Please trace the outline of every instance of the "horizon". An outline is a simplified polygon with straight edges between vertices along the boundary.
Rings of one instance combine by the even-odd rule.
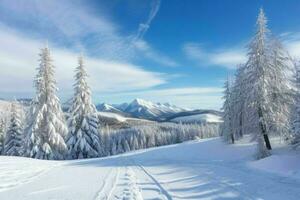
[[[73,94],[73,78],[78,56],[83,52],[89,77],[89,81],[95,104],[103,103],[118,104],[139,98],[154,102],[167,103],[181,107],[193,109],[211,109],[220,110],[222,104],[223,83],[227,75],[233,75],[237,65],[246,62],[246,45],[253,35],[257,16],[260,7],[264,8],[268,21],[268,25],[272,33],[281,40],[291,56],[297,58],[300,53],[300,27],[297,16],[299,9],[300,2],[295,1],[250,1],[252,3],[227,1],[206,1],[188,2],[176,1],[170,4],[166,1],[155,0],[144,2],[133,0],[124,2],[118,1],[89,1],[88,4],[80,0],[69,2],[47,1],[39,2],[31,0],[26,2],[5,0],[0,2],[0,52],[1,60],[0,77],[1,91],[1,98],[7,99],[20,98],[32,98],[34,94],[33,81],[38,65],[38,55],[41,48],[48,42],[56,72],[55,76],[58,82],[59,94],[62,103],[70,99]],[[216,12],[221,17],[214,17]],[[176,14],[180,11],[181,15]]]

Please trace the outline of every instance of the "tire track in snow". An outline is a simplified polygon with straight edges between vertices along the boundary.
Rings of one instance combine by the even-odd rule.
[[[106,175],[102,181],[102,183],[99,190],[98,191],[95,198],[93,199],[98,200],[102,200],[106,199],[105,188],[106,190],[107,183],[115,170],[115,168],[112,168]]]
[[[169,192],[164,188],[156,178],[141,165],[136,163],[134,160],[131,160],[132,163],[141,171],[152,181],[159,190],[161,194],[163,194],[165,196],[167,200],[171,200],[173,199]]]
[[[111,188],[108,193],[106,197],[108,197],[104,200],[110,200],[113,194],[114,190],[115,190],[117,185],[119,181],[120,173],[120,167],[118,167],[117,170],[117,172],[114,178],[114,182],[113,180],[111,187],[109,188]]]

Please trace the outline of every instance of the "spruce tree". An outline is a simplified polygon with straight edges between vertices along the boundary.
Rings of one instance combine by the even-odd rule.
[[[21,115],[20,110],[16,102],[13,102],[11,106],[11,113],[10,124],[6,133],[6,135],[4,143],[4,149],[3,153],[4,155],[15,156],[21,156],[22,154],[23,131],[23,127]]]
[[[56,82],[54,78],[54,67],[51,60],[49,48],[47,47],[41,50],[40,57],[40,63],[35,81],[36,95],[31,104],[30,115],[30,121],[26,130],[25,147],[26,155],[33,158],[44,159],[63,159],[66,151],[66,146],[64,139],[67,133],[67,127],[65,121],[64,115],[62,111],[59,99],[56,95],[58,89],[56,87]]]
[[[224,120],[222,130],[222,135],[225,141],[228,142],[234,143],[234,139],[233,124],[233,107],[232,100],[233,102],[232,93],[232,88],[231,88],[229,79],[227,77],[227,79],[224,86],[224,95],[223,97],[224,101],[222,109],[223,111],[223,118]]]
[[[296,63],[294,64],[296,72],[295,79],[295,87],[296,85],[295,91],[296,89],[295,94],[294,101],[295,103],[294,108],[294,113],[292,125],[292,130],[293,138],[292,143],[297,147],[299,147],[300,145],[300,68],[299,63]]]
[[[69,110],[70,114],[68,121],[69,129],[69,133],[67,139],[68,153],[70,158],[74,159],[83,158],[91,158],[99,156],[103,153],[101,147],[100,138],[98,130],[98,119],[96,113],[96,108],[92,103],[91,96],[91,92],[87,82],[87,75],[83,61],[83,57],[79,57],[79,64],[76,69],[74,95],[72,105]]]
[[[0,119],[0,155],[3,154],[4,146],[5,132],[5,123],[3,119]]]
[[[269,31],[267,27],[267,21],[264,13],[261,8],[257,21],[257,30],[255,35],[249,46],[249,50],[248,54],[249,58],[247,64],[247,83],[248,83],[246,100],[248,105],[250,105],[253,110],[254,108],[253,116],[249,119],[252,120],[253,126],[257,127],[257,131],[258,133],[257,138],[260,140],[263,136],[267,149],[270,150],[271,146],[269,139],[268,132],[268,117],[271,113],[271,104],[268,93],[271,87],[270,76],[271,69],[270,54],[270,50],[268,44],[268,37]],[[259,154],[266,156],[270,152],[259,152]],[[259,147],[258,150],[264,150],[264,147]],[[258,145],[265,145],[261,142],[258,142]]]

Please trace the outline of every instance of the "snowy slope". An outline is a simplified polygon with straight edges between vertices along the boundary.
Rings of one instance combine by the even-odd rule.
[[[222,117],[217,115],[211,114],[195,114],[197,115],[193,115],[187,116],[177,117],[171,120],[173,122],[191,123],[219,123],[223,122],[222,119]]]
[[[264,171],[268,168],[276,168],[271,166],[277,156],[291,155],[289,151],[282,154],[276,154],[269,158],[258,161],[252,161],[256,145],[247,143],[234,145],[224,145],[219,138],[191,142],[139,151],[107,158],[69,161],[46,161],[23,158],[0,157],[1,168],[0,175],[0,199],[7,200],[12,199],[16,200],[67,199],[77,200],[122,199],[169,199],[201,199],[222,200],[233,199],[240,200],[247,199],[296,200],[300,199],[300,176],[293,176],[300,173],[299,162],[293,162],[295,158],[289,160],[291,164],[284,166],[284,170],[294,169],[293,173],[283,176],[275,169],[271,173]],[[276,161],[276,165],[283,164],[286,160]]]
[[[126,113],[124,113],[120,110],[111,105],[106,103],[103,103],[96,106],[96,107],[98,111],[103,112],[109,112],[121,114],[125,115],[124,114]]]
[[[97,112],[98,118],[99,119],[101,124],[104,125],[108,125],[112,128],[116,128],[127,127],[133,126],[139,124],[144,124],[153,123],[153,122],[148,120],[135,118],[127,117],[123,117],[125,116],[116,113],[108,112]]]

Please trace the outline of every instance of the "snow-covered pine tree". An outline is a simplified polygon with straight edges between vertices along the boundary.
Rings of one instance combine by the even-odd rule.
[[[23,127],[22,118],[20,114],[21,110],[18,108],[18,104],[17,102],[13,102],[11,106],[11,111],[10,124],[6,133],[6,135],[4,143],[4,149],[3,153],[4,155],[15,156],[21,156],[22,154],[23,133]]]
[[[299,62],[295,62],[294,64],[296,73],[295,76],[295,94],[294,101],[295,99],[294,108],[294,113],[292,125],[292,132],[293,136],[292,145],[293,143],[296,147],[296,148],[300,146],[300,67]]]
[[[271,42],[271,68],[269,73],[270,75],[270,84],[271,88],[269,94],[269,98],[272,106],[271,113],[268,117],[269,124],[268,131],[274,135],[280,136],[286,141],[291,139],[290,134],[291,105],[294,103],[291,79],[287,74],[291,74],[292,70],[291,67],[293,64],[287,52],[283,47],[279,40],[273,39]]]
[[[223,124],[222,135],[225,141],[228,142],[234,143],[233,125],[232,123],[233,113],[234,115],[233,111],[232,100],[233,102],[232,95],[231,87],[230,82],[228,77],[226,81],[225,80],[224,91],[224,95],[223,97],[224,101],[222,109],[223,111],[223,116],[224,122]]]
[[[3,153],[4,148],[5,132],[5,123],[3,119],[0,119],[0,155],[4,154]]]
[[[244,118],[246,113],[245,112],[245,100],[244,95],[245,97],[244,91],[245,93],[244,74],[244,65],[239,65],[236,72],[235,76],[235,80],[232,87],[232,101],[233,117],[232,121],[233,127],[233,131],[235,140],[237,140],[242,137],[243,137],[244,133]]]
[[[31,117],[25,132],[25,154],[30,157],[41,159],[63,159],[66,151],[66,146],[64,139],[67,133],[67,127],[65,121],[64,115],[61,109],[59,99],[56,95],[57,90],[56,86],[56,82],[54,78],[54,67],[51,60],[49,48],[48,47],[41,49],[40,58],[40,65],[38,69],[38,73],[35,80],[36,96],[32,102],[30,112]]]
[[[91,158],[101,156],[102,152],[99,133],[98,130],[98,119],[96,113],[96,108],[92,103],[91,96],[91,92],[87,82],[87,75],[83,61],[82,55],[79,58],[79,64],[76,69],[74,95],[72,105],[69,110],[70,114],[68,121],[69,129],[69,133],[67,138],[67,142],[69,158],[75,159],[82,158]]]
[[[269,140],[268,131],[268,120],[272,112],[272,103],[269,94],[272,88],[271,83],[272,85],[271,78],[273,78],[271,74],[273,72],[271,63],[270,54],[270,49],[268,43],[268,37],[269,31],[267,27],[267,21],[263,10],[261,8],[257,21],[257,30],[255,35],[249,46],[248,55],[248,60],[246,65],[247,75],[247,85],[246,100],[248,105],[254,110],[253,115],[248,119],[252,121],[253,126],[257,128],[257,137],[259,141],[263,137],[265,142],[266,148],[262,147],[258,147],[258,151],[259,150],[271,149],[271,145]],[[259,152],[259,155],[269,155],[269,152]],[[258,142],[258,145],[265,145],[261,142]]]

